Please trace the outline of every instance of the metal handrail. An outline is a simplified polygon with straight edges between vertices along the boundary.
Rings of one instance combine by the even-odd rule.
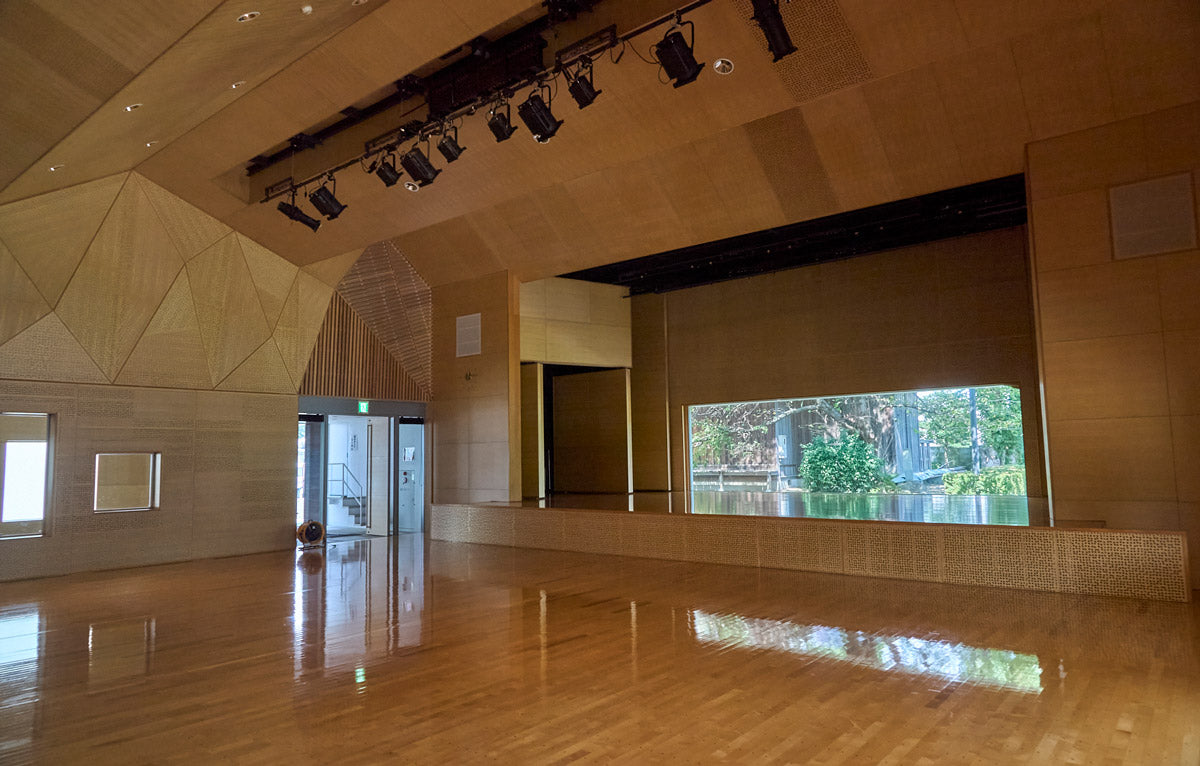
[[[350,497],[359,498],[365,497],[362,484],[344,462],[328,463],[328,483],[332,483],[335,481],[340,481],[342,490],[340,494],[342,498]],[[346,494],[347,475],[357,485],[358,493],[351,495]],[[340,468],[342,477],[334,479],[334,472],[336,468]]]

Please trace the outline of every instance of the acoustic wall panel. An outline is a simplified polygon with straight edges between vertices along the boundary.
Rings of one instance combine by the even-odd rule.
[[[284,363],[274,339],[269,337],[262,345],[216,386],[218,390],[239,391],[264,391],[280,393],[295,393],[295,387]]]
[[[0,305],[0,345],[31,325],[50,311],[50,307],[16,260],[12,256],[0,241],[0,284],[5,285],[4,300]]]
[[[213,385],[217,384],[261,345],[271,334],[236,235],[229,234],[190,261],[187,266],[197,316],[208,359]]]
[[[299,268],[246,237],[238,233],[236,237],[257,292],[266,319],[273,331],[287,296],[295,280]]]
[[[211,384],[211,376],[196,314],[189,280],[186,270],[180,273],[114,382],[126,385],[154,385],[179,388],[208,388]]]
[[[172,241],[184,259],[189,260],[229,233],[229,227],[138,174],[134,172],[131,177],[139,185],[150,201]]]
[[[109,382],[92,359],[55,314],[49,314],[27,329],[0,347],[0,378],[27,380],[103,383]]]

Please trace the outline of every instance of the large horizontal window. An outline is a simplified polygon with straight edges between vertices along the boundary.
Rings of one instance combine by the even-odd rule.
[[[35,536],[43,533],[49,486],[49,461],[50,415],[42,413],[0,413],[0,537]]]
[[[1010,386],[979,387],[705,405],[689,407],[691,474],[694,512],[989,524],[1028,524],[1020,391]]]

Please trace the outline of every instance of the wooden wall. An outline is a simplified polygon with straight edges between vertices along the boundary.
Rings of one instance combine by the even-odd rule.
[[[0,580],[15,579],[281,549],[292,546],[295,514],[296,396],[286,395],[0,380],[0,409],[52,413],[55,444],[51,500],[45,536],[0,541]],[[161,452],[161,504],[152,511],[93,513],[94,461],[98,452]]]
[[[666,296],[647,294],[631,300],[632,324],[638,331],[632,334],[632,366],[630,371],[633,469],[634,491],[658,491],[671,490],[668,391],[668,372],[666,310]]]
[[[1192,173],[1193,206],[1200,197],[1194,190],[1200,170],[1200,102],[1186,105],[1029,145],[1028,176],[1032,215],[1032,247],[1038,314],[1038,337],[1043,357],[1050,478],[1056,523],[1126,528],[1187,530],[1193,559],[1200,553],[1200,346],[1200,252],[1195,248],[1120,260],[1114,259],[1110,203],[1113,190],[1131,183],[1183,173]]]
[[[631,365],[630,306],[625,289],[617,286],[558,278],[551,278],[520,284],[520,359],[527,361],[600,367],[627,367]]]
[[[433,288],[433,350],[432,367],[433,395],[429,407],[433,456],[433,502],[474,502],[519,499],[521,491],[520,434],[519,337],[516,281],[505,271]],[[481,313],[482,354],[456,358],[456,317]]]
[[[294,520],[297,390],[335,285],[358,254],[352,252],[301,269],[133,172],[0,206],[0,410],[54,413],[55,419],[54,487],[45,537],[0,541],[0,578],[27,577],[289,547]],[[92,497],[96,452],[162,452],[162,507],[146,512],[93,514]]]
[[[335,292],[316,342],[298,393],[305,395],[417,401],[428,401],[428,395],[343,298]]]
[[[619,368],[592,372],[557,376],[553,378],[553,486],[556,493],[628,493],[632,491],[632,457],[630,439],[629,369]]]
[[[653,301],[665,300],[671,479],[674,489],[687,487],[684,408],[695,404],[1006,383],[1018,387],[1022,394],[1028,483],[1032,519],[1046,515],[1046,494],[1042,471],[1036,356],[1026,256],[1026,233],[1023,227],[921,245],[837,262],[667,293],[661,298],[639,296],[634,337],[661,332]],[[636,390],[635,401],[646,394]]]
[[[529,498],[545,497],[545,463],[544,369],[541,363],[523,363],[520,367],[521,455],[521,481],[522,497]]]

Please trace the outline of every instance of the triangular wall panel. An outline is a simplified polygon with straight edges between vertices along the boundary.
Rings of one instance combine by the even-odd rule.
[[[268,324],[273,328],[278,319],[284,303],[295,279],[298,270],[296,266],[245,236],[236,234],[255,286]]]
[[[236,235],[231,233],[188,262],[187,267],[202,338],[207,352],[213,386],[224,379],[268,338],[271,332],[259,302],[258,296]]]
[[[342,278],[364,252],[361,248],[313,263],[303,267],[303,270],[331,287],[336,288]]]
[[[274,339],[268,338],[259,348],[223,381],[216,387],[221,390],[295,394],[296,389],[287,370]]]
[[[229,227],[138,174],[131,175],[139,184],[159,216],[162,223],[184,260],[189,260],[232,231]]]
[[[118,384],[204,389],[211,387],[211,379],[205,349],[201,338],[187,272],[181,271],[116,380]]]
[[[118,196],[56,307],[57,314],[110,379],[114,378],[133,349],[184,264],[139,184],[127,183]]]
[[[0,347],[0,378],[89,383],[105,383],[110,382],[55,314],[49,314]]]
[[[119,174],[80,185],[0,206],[0,240],[5,243],[50,305],[55,305],[58,301],[129,174]]]
[[[3,291],[3,300],[0,304],[0,344],[4,343],[50,312],[50,307],[17,262],[0,241],[0,287]]]
[[[274,336],[294,384],[298,387],[308,363],[308,359],[321,328],[333,292],[332,288],[306,273],[301,271],[288,295],[275,330]]]

